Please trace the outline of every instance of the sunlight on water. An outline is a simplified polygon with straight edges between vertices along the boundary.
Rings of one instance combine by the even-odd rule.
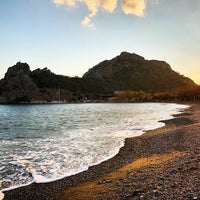
[[[47,182],[59,179],[88,169],[89,166],[99,163],[114,156],[124,144],[124,139],[128,137],[139,136],[145,131],[154,129],[165,125],[157,121],[172,118],[172,114],[176,114],[188,106],[174,104],[142,103],[144,104],[76,104],[54,105],[0,105],[0,169],[0,189],[3,190],[29,184],[33,182]]]

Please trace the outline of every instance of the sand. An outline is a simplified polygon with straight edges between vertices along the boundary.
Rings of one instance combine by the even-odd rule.
[[[66,200],[71,199],[75,200],[106,199],[138,199],[181,199],[200,199],[200,128],[200,105],[194,105],[183,113],[185,114],[177,115],[175,119],[165,121],[166,126],[153,131],[149,131],[139,137],[129,138],[125,140],[125,146],[121,148],[118,154],[113,158],[98,165],[92,167],[88,170],[79,174],[57,181],[51,183],[39,184],[32,184],[28,186],[5,192],[5,199],[14,200],[31,200],[35,199],[40,200]]]

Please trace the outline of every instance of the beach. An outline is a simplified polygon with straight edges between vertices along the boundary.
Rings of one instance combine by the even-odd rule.
[[[200,136],[199,132],[200,128],[200,105],[193,105],[182,114],[176,115],[174,119],[164,121],[167,126],[151,131],[147,132],[141,136],[132,138],[127,138],[124,145],[116,156],[98,165],[90,167],[87,171],[50,183],[38,184],[34,183],[27,186],[4,192],[5,195],[4,200],[30,200],[35,199],[40,200],[95,199],[181,199],[200,199],[200,183],[199,179],[200,175],[199,169],[200,157]]]

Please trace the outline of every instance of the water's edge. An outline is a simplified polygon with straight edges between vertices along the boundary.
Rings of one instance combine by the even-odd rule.
[[[90,166],[87,167],[87,169],[82,170],[68,176],[64,176],[57,179],[52,180],[48,181],[41,182],[33,181],[27,184],[22,185],[4,189],[0,191],[0,193],[3,192],[1,193],[7,192],[21,188],[26,188],[27,186],[31,186],[36,184],[38,185],[51,183],[61,181],[67,178],[67,179],[74,176],[75,175],[79,175],[79,174],[87,171],[91,168],[96,167],[96,166],[108,161],[111,159],[112,159],[117,156],[123,147],[125,147],[125,141],[129,138],[125,138],[122,144],[117,148],[113,154],[106,158],[96,163],[94,163]],[[160,121],[160,126],[156,127],[157,128],[147,130],[142,133],[141,135],[142,135],[149,131],[164,127],[166,125],[165,122],[166,121],[170,119],[177,118],[172,116],[171,117],[164,120],[163,119],[161,123]],[[189,105],[183,105],[188,107],[183,108],[180,108],[180,109],[176,111],[178,112],[172,115],[181,114],[182,114],[190,107],[192,107]],[[139,136],[134,136],[137,137]],[[132,136],[131,138],[133,138]]]

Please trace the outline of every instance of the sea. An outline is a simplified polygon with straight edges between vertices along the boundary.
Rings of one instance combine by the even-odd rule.
[[[121,147],[124,145],[125,138],[139,136],[146,131],[155,129],[164,126],[164,123],[158,121],[174,118],[172,115],[180,113],[189,106],[171,103],[99,103],[91,104],[55,104],[33,105],[0,105],[0,190],[1,192],[30,184],[34,182],[39,183],[49,182],[73,175],[86,170],[91,166],[98,164],[116,155]]]

